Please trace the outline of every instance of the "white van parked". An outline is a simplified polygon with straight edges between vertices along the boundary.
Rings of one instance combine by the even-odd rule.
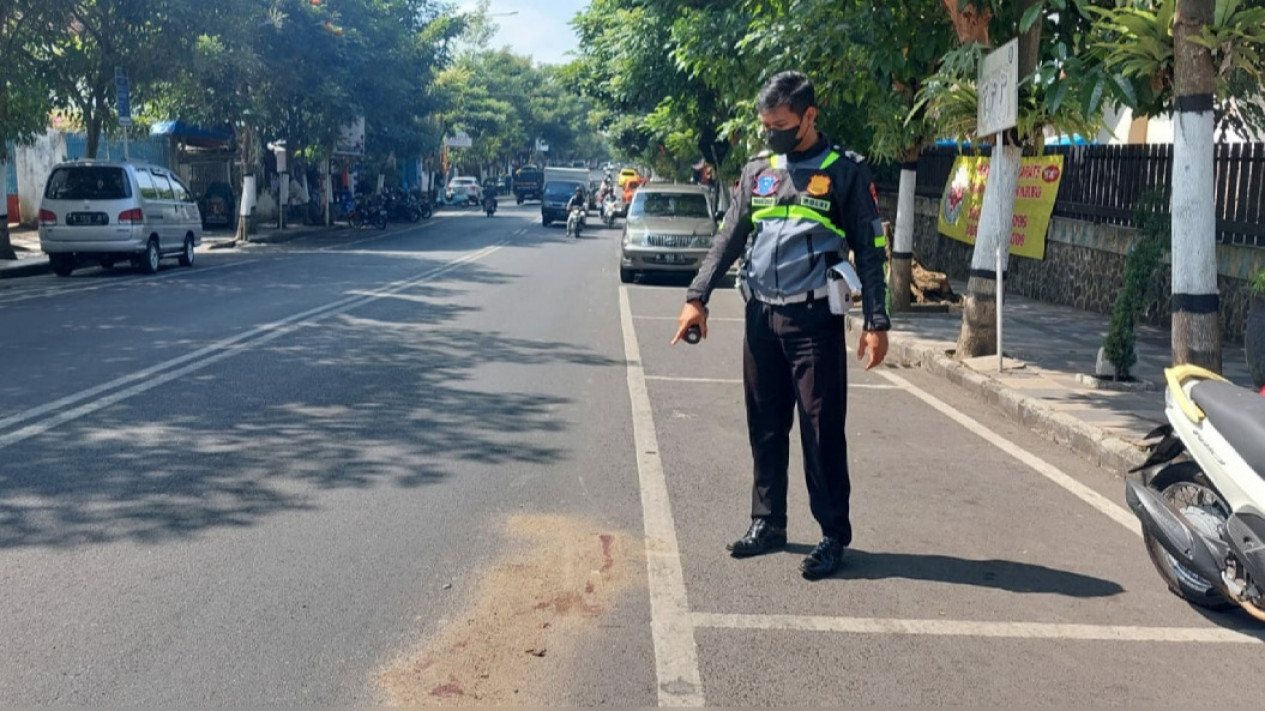
[[[66,277],[85,262],[94,261],[109,269],[116,261],[127,260],[146,273],[156,273],[163,257],[178,256],[181,266],[193,266],[196,247],[201,244],[202,222],[198,206],[186,186],[167,169],[143,163],[114,161],[78,160],[56,165],[49,174],[39,212],[41,250],[48,254],[53,272]]]

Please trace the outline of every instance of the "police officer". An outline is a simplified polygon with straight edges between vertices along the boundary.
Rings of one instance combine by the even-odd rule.
[[[770,78],[758,95],[757,106],[769,149],[746,165],[721,229],[688,292],[673,345],[694,325],[707,337],[707,299],[733,263],[747,251],[738,281],[746,302],[744,350],[744,385],[749,436],[754,462],[752,521],[744,536],[727,547],[733,556],[744,559],[786,546],[789,434],[796,408],[799,413],[804,465],[812,513],[822,529],[822,540],[801,563],[802,576],[812,581],[835,573],[852,538],[849,510],[850,485],[845,435],[846,371],[842,316],[831,313],[827,296],[828,268],[852,254],[862,282],[864,327],[857,353],[867,370],[880,364],[886,356],[888,321],[884,272],[886,240],[870,176],[862,158],[833,144],[814,127],[818,113],[813,85],[801,72],[782,72]]]

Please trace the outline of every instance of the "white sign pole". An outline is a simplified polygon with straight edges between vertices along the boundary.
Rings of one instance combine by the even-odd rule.
[[[1013,224],[1006,229],[1003,239],[999,240],[996,256],[996,322],[998,369],[999,374],[1004,371],[1003,328],[1003,320],[1004,288],[1005,280],[1004,271],[1006,263],[1006,256],[1009,250],[1011,233],[1013,229]],[[1003,133],[998,131],[993,155],[996,159],[1002,147]]]
[[[996,139],[989,166],[995,168],[1003,150],[1004,131],[1016,126],[1018,109],[1018,72],[1017,59],[1018,39],[1013,39],[985,56],[982,64],[978,87],[977,135],[981,137],[996,133]],[[998,372],[1004,371],[1003,337],[1004,271],[1013,229],[1011,224],[999,226],[1003,233],[999,241],[996,258],[996,323]],[[994,180],[995,173],[990,170],[989,181]],[[1012,194],[1008,199],[1015,200]]]

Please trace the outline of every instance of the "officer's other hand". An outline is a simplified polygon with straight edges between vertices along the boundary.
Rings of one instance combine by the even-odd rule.
[[[864,360],[866,355],[870,355],[865,367],[867,371],[881,364],[885,359],[888,349],[888,335],[886,331],[863,331],[857,350],[857,357],[859,361]]]
[[[699,325],[701,337],[706,340],[708,334],[707,323],[707,312],[701,301],[691,300],[684,305],[678,319],[678,328],[671,342],[673,346],[683,339],[690,326]]]

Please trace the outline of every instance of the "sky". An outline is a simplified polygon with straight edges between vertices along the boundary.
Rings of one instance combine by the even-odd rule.
[[[560,64],[570,61],[567,52],[574,50],[577,44],[575,35],[568,23],[576,14],[588,5],[588,0],[491,0],[490,14],[513,12],[518,14],[491,18],[500,28],[491,43],[493,48],[509,47],[515,54],[530,55],[536,62]],[[462,11],[475,7],[475,0],[463,0],[457,4]]]

